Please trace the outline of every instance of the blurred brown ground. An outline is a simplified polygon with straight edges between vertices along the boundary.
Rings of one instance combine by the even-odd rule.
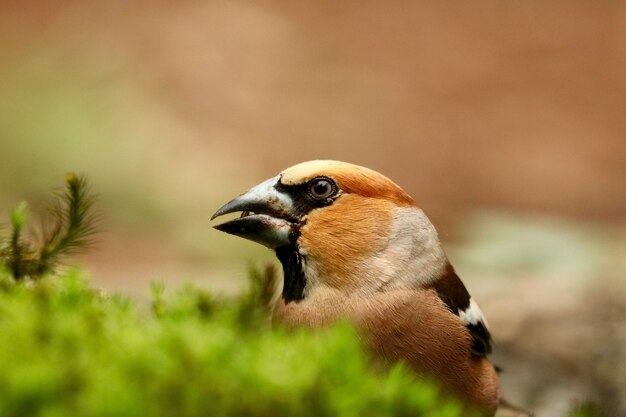
[[[463,247],[462,220],[477,210],[488,209],[569,219],[573,224],[595,224],[615,249],[600,269],[573,280],[564,272],[537,274],[532,268],[514,274],[467,268],[465,281],[483,305],[501,349],[496,358],[510,371],[503,377],[505,390],[546,416],[560,415],[577,400],[600,398],[613,416],[624,406],[626,333],[623,308],[626,195],[626,1],[580,1],[386,2],[200,1],[159,2],[5,1],[0,6],[0,193],[3,213],[19,198],[39,198],[71,168],[87,172],[102,196],[107,232],[102,236],[99,250],[83,258],[98,285],[145,295],[149,279],[190,279],[227,292],[240,288],[246,259],[270,259],[265,252],[210,231],[208,217],[225,200],[297,161],[320,158],[340,159],[378,169],[399,183],[423,205],[445,240]],[[74,126],[72,119],[84,117],[84,125]],[[23,91],[28,91],[29,100],[19,101]]]

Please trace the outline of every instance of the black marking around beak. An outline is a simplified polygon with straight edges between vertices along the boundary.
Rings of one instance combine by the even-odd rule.
[[[330,204],[332,200],[317,201],[311,198],[308,192],[308,184],[292,185],[287,186],[281,183],[279,175],[254,187],[242,195],[232,200],[217,210],[210,220],[229,213],[242,212],[240,217],[215,226],[215,229],[253,241],[275,250],[277,256],[283,267],[284,282],[283,291],[283,298],[286,303],[303,299],[306,285],[306,279],[304,271],[304,257],[300,252],[297,244],[301,227],[306,223],[306,214],[312,210]]]

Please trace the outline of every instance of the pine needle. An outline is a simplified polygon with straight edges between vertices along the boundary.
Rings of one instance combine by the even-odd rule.
[[[93,237],[98,231],[98,216],[94,215],[93,208],[94,197],[90,195],[86,179],[71,172],[66,178],[66,188],[63,192],[57,193],[57,197],[49,210],[51,214],[52,222],[47,226],[42,222],[39,243],[35,245],[24,240],[23,230],[28,218],[28,211],[26,203],[21,203],[13,210],[11,218],[12,230],[8,244],[2,241],[0,253],[0,260],[11,273],[15,280],[26,278],[37,279],[46,273],[54,271],[59,264],[62,257],[76,253],[89,247],[93,242]]]

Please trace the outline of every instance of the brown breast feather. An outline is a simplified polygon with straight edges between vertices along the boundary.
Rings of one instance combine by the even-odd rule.
[[[449,390],[490,416],[494,414],[499,401],[498,378],[493,365],[484,357],[478,357],[471,354],[472,340],[460,319],[450,312],[433,289],[425,290],[402,289],[378,293],[364,297],[330,297],[326,299],[306,300],[286,305],[280,300],[275,311],[276,319],[290,326],[320,327],[341,318],[347,318],[356,324],[367,346],[379,358],[389,362],[403,360],[419,373],[437,376]]]

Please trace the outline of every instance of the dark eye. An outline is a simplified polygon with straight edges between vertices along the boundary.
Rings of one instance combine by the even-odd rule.
[[[309,187],[309,192],[312,197],[317,200],[322,200],[327,198],[331,196],[336,193],[337,189],[336,185],[330,179],[324,178],[316,178],[310,182]]]

